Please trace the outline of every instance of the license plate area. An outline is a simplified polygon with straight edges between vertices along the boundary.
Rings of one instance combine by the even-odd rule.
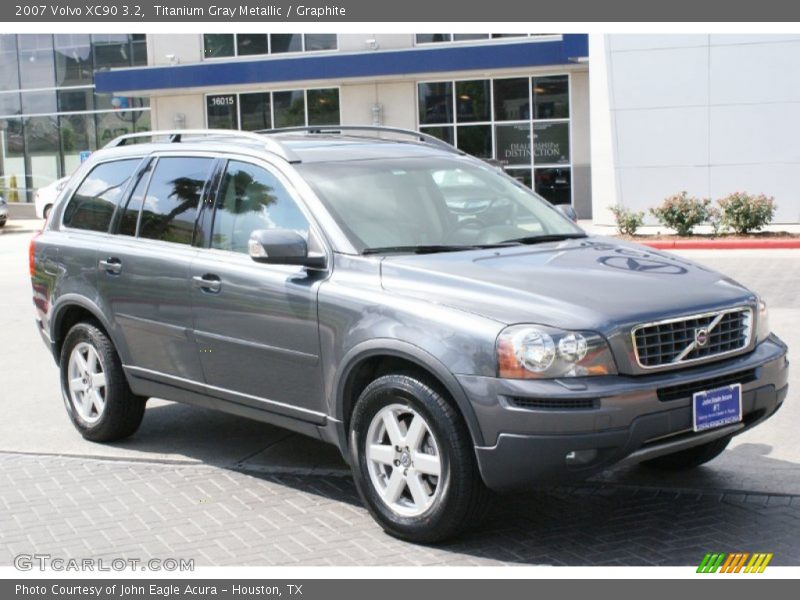
[[[742,418],[742,385],[738,383],[722,387],[698,392],[693,395],[693,428],[695,432],[705,431],[740,422]]]

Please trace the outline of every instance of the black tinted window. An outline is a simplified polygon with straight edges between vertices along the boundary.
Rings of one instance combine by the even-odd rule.
[[[129,181],[141,159],[138,158],[104,163],[94,168],[75,192],[65,210],[63,220],[64,225],[72,228],[96,231],[107,231],[115,208],[120,201]]]
[[[166,157],[158,160],[147,191],[140,220],[139,237],[187,244],[191,245],[198,203],[210,171],[214,159],[195,157]]]
[[[246,163],[231,161],[228,165],[217,201],[217,206],[213,224],[212,247],[220,249],[247,253],[249,236],[253,231],[261,229],[290,229],[306,235],[308,230],[308,222],[285,188],[273,174],[262,168]]]
[[[121,215],[119,222],[118,233],[125,235],[134,236],[136,235],[139,214],[143,203],[146,188],[148,184],[153,163],[152,161],[141,171],[132,193]]]

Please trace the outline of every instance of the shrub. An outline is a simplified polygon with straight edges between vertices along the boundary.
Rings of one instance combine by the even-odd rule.
[[[717,236],[721,233],[723,228],[722,219],[722,213],[719,208],[714,206],[709,206],[707,214],[707,222],[712,228],[712,232],[713,236]]]
[[[609,208],[614,216],[619,233],[626,235],[635,235],[638,228],[643,224],[644,218],[644,212],[635,212],[619,205],[614,205]]]
[[[688,196],[688,192],[684,191],[678,194],[666,198],[659,207],[650,210],[660,223],[676,231],[679,236],[690,236],[694,227],[706,221],[708,217],[708,210],[711,203],[711,199],[700,199]]]
[[[763,194],[756,196],[743,192],[735,192],[718,201],[721,209],[721,223],[738,234],[744,234],[761,229],[771,221],[777,208],[772,197],[768,197]]]

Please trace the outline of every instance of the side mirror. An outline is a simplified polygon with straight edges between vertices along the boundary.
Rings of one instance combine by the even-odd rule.
[[[248,244],[249,257],[256,262],[271,264],[296,265],[314,269],[324,269],[326,265],[326,256],[321,253],[309,253],[305,238],[295,231],[283,229],[273,229],[271,230],[257,230],[252,232]]]
[[[577,222],[578,218],[576,212],[572,206],[568,204],[559,204],[554,206],[565,216],[573,222]]]

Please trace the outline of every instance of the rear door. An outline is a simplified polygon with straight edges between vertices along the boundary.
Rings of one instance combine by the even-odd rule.
[[[119,211],[114,228],[116,232],[98,252],[98,286],[103,302],[121,333],[126,346],[125,366],[135,375],[167,383],[181,384],[181,380],[202,382],[202,372],[191,332],[192,324],[190,266],[198,251],[192,246],[198,210],[216,159],[207,155],[176,155],[152,156],[137,175],[135,186],[125,206]]]
[[[216,388],[219,395],[233,401],[298,418],[314,420],[324,411],[317,311],[317,290],[325,274],[294,266],[268,265],[254,262],[247,253],[247,244],[252,231],[260,229],[291,229],[309,237],[310,222],[294,196],[287,181],[266,162],[233,159],[226,162],[213,205],[213,220],[208,227],[208,248],[201,251],[192,265],[194,321],[195,335],[207,384]]]

